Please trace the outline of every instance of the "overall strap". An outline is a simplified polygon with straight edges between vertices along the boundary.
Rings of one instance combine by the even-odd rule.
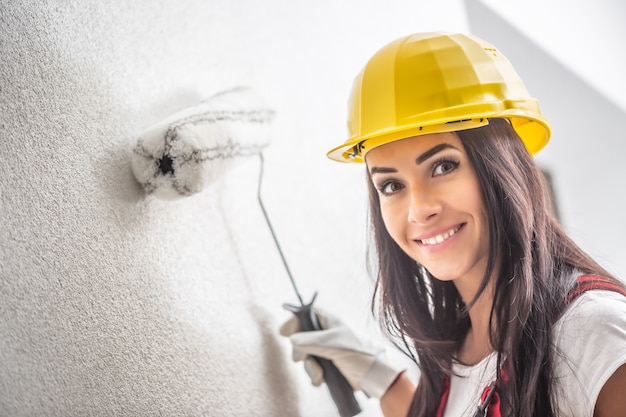
[[[497,388],[496,381],[485,388],[482,393],[480,399],[480,403],[475,413],[474,417],[501,417],[501,403],[499,394]],[[450,391],[450,381],[448,377],[444,381],[444,389],[440,398],[440,401],[435,413],[434,417],[443,417]]]
[[[583,275],[578,278],[575,285],[569,293],[566,299],[566,303],[569,303],[585,292],[591,290],[605,290],[614,291],[626,296],[626,289],[625,289],[614,282],[602,277],[593,275]]]
[[[450,391],[450,381],[449,377],[446,377],[444,381],[444,385],[442,394],[441,395],[439,404],[435,413],[435,417],[443,417],[443,414],[446,406]]]

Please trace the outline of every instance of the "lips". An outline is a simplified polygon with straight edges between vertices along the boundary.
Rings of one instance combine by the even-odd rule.
[[[426,246],[430,246],[440,244],[451,237],[464,227],[465,223],[463,223],[449,230],[431,237],[424,239],[417,239],[416,242]]]

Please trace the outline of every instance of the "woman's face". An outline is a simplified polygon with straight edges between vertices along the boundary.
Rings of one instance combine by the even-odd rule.
[[[471,279],[480,282],[485,272],[488,254],[488,226],[486,212],[477,176],[457,135],[453,133],[440,133],[415,137],[389,143],[373,149],[366,154],[366,161],[374,186],[378,191],[382,216],[388,232],[395,241],[409,256],[427,269],[432,275],[441,280]]]

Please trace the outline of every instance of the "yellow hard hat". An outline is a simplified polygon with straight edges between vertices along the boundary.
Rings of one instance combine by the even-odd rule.
[[[349,99],[348,127],[349,137],[345,143],[328,151],[328,158],[344,162],[362,162],[367,151],[392,141],[425,134],[463,130],[488,124],[488,118],[507,118],[532,155],[545,146],[550,136],[550,127],[548,122],[541,114],[537,100],[531,97],[519,76],[507,58],[492,45],[478,38],[462,34],[430,33],[419,33],[398,39],[379,50],[369,61],[355,80]]]

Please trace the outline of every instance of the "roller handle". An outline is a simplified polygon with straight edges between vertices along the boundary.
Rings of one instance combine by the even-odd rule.
[[[324,358],[312,356],[322,368],[324,379],[341,417],[352,417],[361,412],[361,408],[354,395],[353,389],[345,377],[334,364],[332,361]],[[313,309],[313,303],[317,295],[316,293],[310,303],[299,306],[288,304],[282,305],[285,309],[291,311],[299,320],[301,331],[308,331],[323,330]]]

